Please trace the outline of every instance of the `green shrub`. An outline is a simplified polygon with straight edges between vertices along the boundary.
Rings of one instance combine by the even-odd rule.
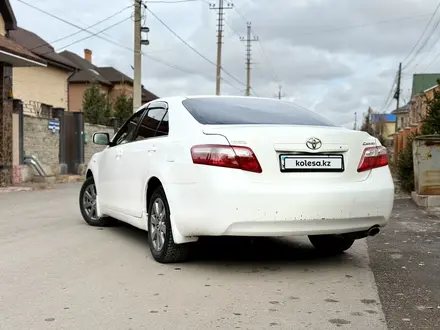
[[[414,190],[414,179],[413,156],[413,140],[418,135],[414,134],[408,135],[408,143],[407,148],[400,152],[398,156],[397,167],[397,176],[400,184],[400,188],[405,192],[409,193]]]

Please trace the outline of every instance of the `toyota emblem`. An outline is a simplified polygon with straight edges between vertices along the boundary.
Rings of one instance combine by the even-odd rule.
[[[313,150],[317,150],[317,149],[321,148],[322,144],[321,140],[313,137],[307,140],[306,145],[309,149]]]

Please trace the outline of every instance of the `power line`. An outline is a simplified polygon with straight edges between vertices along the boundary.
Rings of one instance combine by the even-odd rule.
[[[181,41],[188,47],[201,57],[211,64],[217,67],[217,64],[216,64],[198,51],[198,50],[193,47],[182,38],[175,32],[164,22],[155,14],[147,7],[144,5],[147,10],[163,25],[175,36]],[[236,78],[227,71],[226,70],[222,68],[222,71],[228,75],[230,77],[242,85],[246,85],[245,84]]]
[[[28,50],[32,51],[39,48],[47,45],[50,46],[53,44],[58,42],[64,40],[81,33],[82,31],[78,31],[73,33],[57,39],[47,43],[48,42],[43,43],[40,45],[30,49]],[[134,5],[130,5],[120,10],[114,14],[103,19],[85,28],[86,29],[90,29],[96,26],[101,24],[106,21],[120,14],[126,10],[132,7]]]
[[[40,12],[64,23],[74,27],[80,30],[79,32],[85,32],[89,33],[92,37],[96,37],[105,41],[128,51],[133,52],[133,49],[124,45],[102,36],[97,32],[92,32],[87,29],[89,28],[84,28],[67,20],[66,20],[37,7],[34,6],[22,0],[16,0]],[[169,63],[163,60],[155,58],[147,53],[142,53],[142,55],[147,57],[154,61],[178,70],[192,74],[201,75],[203,74],[192,71],[186,69],[174,64]],[[238,88],[225,79],[222,78],[222,80],[233,88],[238,89]],[[112,26],[105,28],[108,29],[112,27]]]
[[[99,31],[88,36],[77,40],[67,45],[56,49],[56,51],[58,51],[69,47],[82,41],[89,39],[98,35],[105,31],[106,31],[131,19],[131,16],[128,16],[130,17],[124,19],[105,28]],[[51,53],[54,51],[50,51],[39,55],[45,55],[49,53]]]
[[[147,54],[142,54],[152,60],[162,64],[165,66],[167,66],[183,72],[185,73],[202,76],[209,79],[213,79],[213,77],[209,77],[200,72],[198,72],[185,68],[179,66],[174,64],[152,56]],[[238,87],[232,84],[227,80],[223,78],[221,78],[225,83],[238,90],[242,90],[241,87]]]
[[[433,13],[430,18],[422,33],[417,41],[405,58],[401,61],[404,62],[409,58],[412,53],[416,48],[423,38],[427,30],[434,18],[440,7],[440,2],[439,2]],[[408,66],[411,61],[409,61],[409,63],[405,65],[405,67],[404,68]],[[420,47],[419,50],[420,52],[420,49],[423,47]],[[415,57],[417,54],[416,52],[416,54]],[[413,59],[415,58],[414,56]]]
[[[419,38],[410,51],[407,55],[402,61],[404,62],[412,53],[416,48],[417,46],[423,38],[426,32],[434,17],[436,13],[440,7],[440,1],[437,7],[431,17],[429,21],[425,27],[425,28]]]
[[[90,34],[94,34],[94,33],[85,28],[82,27],[76,24],[66,20],[62,18],[48,12],[30,4],[22,0],[15,0],[22,3],[38,11],[58,20],[76,28],[84,32],[86,32]],[[116,45],[125,49],[132,52],[134,50],[126,46],[116,42],[110,39],[103,37],[101,35],[97,35],[95,36],[110,43]]]

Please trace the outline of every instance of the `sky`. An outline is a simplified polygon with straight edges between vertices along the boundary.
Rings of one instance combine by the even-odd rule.
[[[413,73],[440,72],[440,9],[433,18],[439,0],[246,0],[223,0],[234,7],[225,11],[221,94],[244,95],[246,77],[245,64],[245,43],[239,39],[246,36],[246,24],[251,21],[252,35],[259,38],[252,43],[252,61],[251,80],[252,94],[261,97],[276,97],[280,84],[283,99],[293,102],[316,112],[347,128],[352,128],[357,112],[358,127],[369,106],[378,111],[391,112],[396,106],[395,100],[386,103],[396,76],[399,62],[403,62],[401,105],[409,101]],[[151,43],[142,47],[142,85],[158,96],[215,94],[217,38],[217,11],[209,7],[210,0],[149,0],[143,12],[143,23],[151,30],[142,36]],[[98,66],[112,66],[133,77],[133,0],[112,1],[106,0],[75,0],[75,5],[67,5],[68,1],[50,0],[22,0],[78,27],[73,26],[28,6],[20,0],[10,0],[19,26],[35,33],[48,42],[58,51],[69,50],[83,56],[85,47],[93,51],[93,63]],[[87,30],[102,36],[105,40],[79,29],[89,27],[113,15],[113,17]],[[431,18],[431,22],[424,39],[416,44]],[[171,30],[203,56],[203,58],[175,36]],[[74,36],[56,41],[77,32]]]

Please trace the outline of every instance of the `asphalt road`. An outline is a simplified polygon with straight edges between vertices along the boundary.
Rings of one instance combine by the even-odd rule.
[[[389,328],[393,330],[422,330],[440,329],[440,221],[439,217],[423,210],[409,200],[395,200],[393,215],[388,225],[382,234],[368,240],[372,268],[375,275],[381,299]]]
[[[219,239],[199,243],[192,261],[176,265],[160,265],[151,258],[145,232],[126,226],[101,229],[87,226],[81,218],[77,204],[79,185],[65,185],[47,191],[0,193],[0,329],[178,329],[387,329],[370,263],[365,240],[359,241],[345,255],[329,258],[319,257],[306,239],[269,239],[249,245],[243,240]]]

